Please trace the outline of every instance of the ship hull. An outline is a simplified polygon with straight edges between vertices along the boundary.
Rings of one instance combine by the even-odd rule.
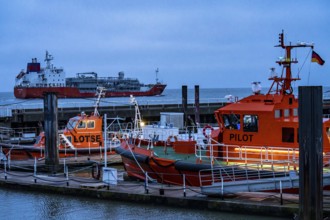
[[[95,97],[95,91],[85,92],[80,91],[78,88],[72,87],[14,87],[14,94],[16,98],[24,99],[35,98],[44,98],[44,93],[48,92],[52,92],[57,93],[58,98],[84,98]],[[105,97],[129,97],[130,95],[137,96],[152,96],[161,95],[164,90],[166,86],[165,84],[156,84],[148,90],[144,91],[109,91],[105,93]]]

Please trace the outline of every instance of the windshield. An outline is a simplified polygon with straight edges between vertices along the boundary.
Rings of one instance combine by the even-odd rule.
[[[74,119],[70,119],[66,126],[67,129],[70,130],[74,129],[78,121]]]

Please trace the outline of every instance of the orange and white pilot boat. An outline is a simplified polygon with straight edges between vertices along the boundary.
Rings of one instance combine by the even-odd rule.
[[[303,43],[295,45],[284,45],[284,35],[283,31],[280,35],[280,44],[276,46],[284,49],[285,56],[276,62],[284,69],[278,76],[273,68],[270,78],[272,85],[266,94],[262,94],[260,83],[253,83],[253,94],[247,97],[228,104],[215,111],[215,117],[218,123],[218,128],[205,127],[209,138],[207,143],[196,144],[188,149],[173,144],[173,147],[165,149],[159,148],[147,149],[128,142],[122,142],[122,146],[115,149],[117,153],[121,155],[128,176],[143,179],[150,177],[162,183],[197,186],[212,186],[213,184],[240,180],[248,180],[262,178],[272,178],[292,175],[291,171],[298,168],[299,156],[298,131],[299,126],[298,115],[298,99],[293,93],[292,82],[301,79],[293,76],[290,65],[298,63],[297,59],[291,57],[291,49],[309,48],[313,51],[314,45]],[[324,165],[327,165],[330,154],[330,119],[323,119],[323,135]],[[323,60],[317,55],[317,60],[321,65]],[[273,183],[269,185],[277,185]]]
[[[89,115],[85,114],[84,112],[70,119],[69,120],[64,130],[58,133],[58,147],[59,157],[70,157],[88,155],[104,155],[104,148],[103,121],[103,117],[99,113],[97,109],[104,91],[100,88],[95,105],[95,108],[93,113]],[[45,154],[45,136],[43,131],[39,134],[34,145],[25,145],[0,143],[0,145],[5,155],[12,160],[25,159],[44,158]],[[108,154],[112,154],[116,153],[110,147],[114,146],[114,142],[107,144],[107,148]]]
[[[259,82],[254,82],[252,85],[253,94],[238,101],[229,104],[215,111],[215,116],[220,129],[212,137],[222,145],[214,146],[213,150],[214,156],[219,157],[229,163],[232,162],[270,164],[286,164],[290,166],[297,166],[299,159],[299,153],[298,132],[299,128],[298,113],[298,98],[293,92],[292,82],[300,80],[299,76],[294,78],[291,69],[291,65],[299,63],[297,59],[292,57],[291,49],[304,48],[310,48],[312,52],[312,61],[315,61],[322,65],[324,62],[320,56],[314,52],[314,45],[303,43],[285,45],[283,31],[279,36],[279,45],[275,46],[284,49],[284,57],[275,62],[283,67],[282,74],[275,73],[275,68],[271,68],[271,75],[269,79],[272,83],[270,88],[266,94],[262,94]],[[330,120],[327,118],[323,118],[323,150],[324,164],[329,163],[330,149]]]

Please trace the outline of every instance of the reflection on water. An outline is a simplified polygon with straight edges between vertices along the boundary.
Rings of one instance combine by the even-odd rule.
[[[62,220],[71,219],[123,219],[127,220],[136,219],[155,219],[159,220],[168,219],[185,219],[189,220],[200,219],[208,219],[227,220],[231,219],[250,220],[259,220],[264,219],[275,220],[284,218],[278,218],[254,216],[240,215],[229,213],[223,213],[206,211],[193,209],[194,210],[151,205],[145,205],[133,203],[116,202],[114,201],[93,199],[84,197],[77,197],[61,195],[47,194],[33,192],[17,191],[6,189],[0,189],[0,201],[2,201],[0,207],[1,219],[50,219]]]

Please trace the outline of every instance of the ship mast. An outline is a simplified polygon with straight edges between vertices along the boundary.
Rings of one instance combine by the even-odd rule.
[[[156,84],[158,84],[158,79],[159,81],[158,76],[159,69],[158,67],[155,71],[156,75]]]
[[[48,53],[48,51],[46,51],[46,53],[45,60],[43,61],[45,61],[47,66],[46,67],[47,69],[51,69],[51,60],[53,60],[53,56]]]
[[[269,79],[269,80],[273,80],[273,84],[272,84],[268,93],[270,93],[270,92],[275,85],[276,83],[276,94],[292,94],[292,82],[295,81],[300,80],[300,77],[296,78],[292,77],[291,66],[291,64],[297,64],[298,62],[297,58],[291,58],[291,50],[294,48],[306,47],[310,47],[312,50],[314,45],[312,44],[303,43],[299,43],[295,45],[291,45],[291,42],[289,45],[285,45],[284,42],[284,32],[282,29],[282,33],[279,34],[279,45],[274,46],[276,47],[280,47],[284,49],[285,51],[285,56],[284,58],[280,58],[280,60],[276,61],[280,66],[282,65],[283,66],[283,70],[281,76],[279,77],[276,75],[272,75]],[[283,75],[284,73],[285,71],[285,75]]]

